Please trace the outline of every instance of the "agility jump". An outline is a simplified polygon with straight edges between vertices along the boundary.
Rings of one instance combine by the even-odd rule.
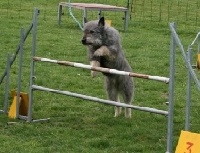
[[[93,67],[89,65],[81,64],[83,63],[78,63],[67,61],[63,61],[53,60],[48,58],[38,57],[33,57],[33,61],[36,61],[53,63],[61,65],[74,67],[88,69],[101,72],[119,75],[127,75],[131,77],[135,77],[140,78],[153,80],[169,83],[169,78],[157,76],[153,76],[135,73],[128,72],[124,71],[119,71],[115,69],[104,68],[100,67]],[[144,107],[137,106],[121,103],[114,101],[102,99],[99,98],[86,95],[78,94],[79,93],[74,93],[67,91],[63,91],[57,90],[35,85],[32,85],[32,89],[38,90],[51,92],[79,98],[91,101],[93,101],[106,104],[117,106],[130,108],[142,111],[144,111],[159,114],[164,115],[168,115],[168,111],[159,110],[154,108]]]
[[[109,100],[99,98],[72,92],[68,91],[63,91],[55,89],[53,89],[33,84],[34,68],[34,66],[32,66],[32,71],[30,84],[29,111],[27,119],[27,121],[31,122],[44,121],[49,119],[50,118],[44,119],[40,119],[32,120],[32,113],[33,95],[33,91],[37,90],[40,91],[45,91],[57,94],[59,94],[74,97],[82,99],[89,101],[107,104],[107,105],[111,105],[116,106],[129,108],[137,110],[142,111],[163,115],[168,117],[168,141],[171,142],[172,140],[172,135],[171,130],[172,132],[173,118],[172,113],[173,109],[170,107],[174,104],[171,101],[173,97],[171,97],[173,91],[173,86],[171,83],[171,79],[167,78],[168,77],[153,76],[135,73],[128,72],[124,71],[119,71],[115,69],[111,69],[99,67],[93,67],[90,65],[85,65],[85,64],[66,61],[53,60],[48,58],[39,57],[33,56],[31,62],[32,60],[32,64],[39,61],[40,62],[47,62],[60,65],[87,69],[95,71],[97,71],[105,73],[109,73],[119,75],[127,75],[131,77],[135,77],[139,78],[146,79],[154,80],[166,83],[169,83],[169,94],[170,92],[169,100],[169,104],[168,111],[156,109],[157,108],[144,107],[132,105],[127,104]],[[170,143],[166,145],[170,150],[171,148]]]
[[[129,72],[116,70],[117,69],[112,69],[100,67],[93,67],[93,66],[80,63],[73,62],[67,61],[52,60],[52,59],[40,57],[33,57],[33,60],[36,61],[46,62],[55,63],[61,65],[69,66],[74,67],[88,69],[95,71],[99,71],[100,72],[113,74],[122,75],[126,75],[132,77],[141,78],[145,79],[154,80],[162,82],[169,83],[169,78],[165,77],[158,76],[154,76],[142,74]]]

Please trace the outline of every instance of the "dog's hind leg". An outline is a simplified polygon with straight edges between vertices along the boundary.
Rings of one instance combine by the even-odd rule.
[[[125,111],[125,117],[127,118],[131,118],[132,115],[131,110],[132,112],[131,108],[127,108],[126,106]],[[128,95],[130,96],[127,96],[123,98],[125,103],[130,104],[131,104],[132,98],[131,99],[132,95]]]
[[[127,118],[131,118],[132,114],[132,112],[131,108],[127,108],[126,106],[125,111],[125,117]],[[126,102],[127,102],[127,101],[126,100]],[[130,103],[129,102],[129,104],[130,104]]]
[[[109,99],[110,100],[118,102],[120,102],[118,95],[118,91],[114,88],[109,89],[111,90],[107,90],[108,95]],[[117,117],[121,114],[122,108],[118,106],[115,106],[114,109],[115,113],[114,117]]]
[[[122,94],[123,100],[123,102],[127,104],[131,104],[132,97],[131,100],[128,95],[128,98],[126,94]],[[129,108],[125,107],[125,117],[127,118],[131,118],[132,114],[131,112],[131,108]]]
[[[115,84],[116,82],[116,80],[111,78],[106,77],[105,79],[105,83],[107,92],[107,95],[109,99],[110,100],[114,101],[119,102],[118,91],[116,88]],[[121,107],[115,106],[115,113],[114,117],[118,117],[121,113]]]
[[[125,117],[127,118],[131,118],[132,114],[131,112],[131,108],[125,108]]]
[[[133,86],[133,82],[131,78],[126,78],[125,82],[124,83],[123,88],[121,90],[121,94],[123,98],[123,102],[127,104],[131,104],[132,103],[133,95],[134,95],[133,88],[134,88]],[[127,118],[131,118],[132,114],[131,112],[131,108],[125,108],[125,117]]]

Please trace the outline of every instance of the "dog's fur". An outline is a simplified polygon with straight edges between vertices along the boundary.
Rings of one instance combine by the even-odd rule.
[[[120,39],[120,36],[117,30],[112,27],[108,27],[105,23],[104,17],[103,17],[98,21],[90,21],[85,23],[84,28],[84,34],[82,40],[82,44],[88,46],[88,55],[90,63],[93,66],[98,66],[125,71],[131,72],[132,70],[124,55]],[[124,103],[131,104],[134,92],[134,87],[133,78],[126,76],[111,74],[107,73],[103,73],[105,76],[105,82],[107,93],[109,100],[115,101],[119,101],[119,95],[121,95]],[[125,117],[130,118],[131,118],[131,108],[125,108]],[[121,107],[115,107],[115,117],[119,116],[121,112]],[[97,71],[91,71],[91,74],[93,77],[96,76]]]

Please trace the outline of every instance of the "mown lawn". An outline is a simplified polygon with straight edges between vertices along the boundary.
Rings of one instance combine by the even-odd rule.
[[[160,153],[166,151],[167,128],[167,117],[133,110],[133,114],[131,119],[125,119],[123,115],[117,118],[113,118],[114,112],[113,107],[76,98],[44,92],[35,91],[34,96],[33,115],[34,119],[51,117],[50,121],[46,122],[32,123],[27,123],[21,120],[17,120],[10,119],[4,114],[0,114],[0,138],[1,148],[0,152],[38,153],[47,152],[53,153],[66,152],[100,153],[104,152],[113,153]],[[37,46],[36,55],[52,59],[72,61],[88,64],[87,57],[87,49],[81,43],[82,33],[65,8],[61,26],[57,25],[57,5],[60,1],[56,0],[50,2],[37,0],[15,1],[0,1],[0,3],[0,73],[0,77],[5,68],[7,53],[14,54],[16,48],[20,40],[20,30],[22,27],[27,29],[31,23],[34,6],[41,10],[38,17]],[[134,72],[152,75],[164,76],[169,77],[169,63],[170,33],[168,25],[168,21],[159,21],[161,22],[131,20],[127,32],[123,32],[122,13],[112,13],[106,12],[104,17],[112,20],[112,25],[119,30],[122,38],[122,42],[125,54]],[[107,98],[103,87],[103,77],[101,73],[95,78],[91,78],[90,71],[82,69],[61,66],[48,63],[36,63],[35,74],[35,84],[54,89],[65,90],[102,98]],[[168,92],[168,85],[159,82],[135,78],[135,95],[133,104],[141,106],[153,107],[159,109],[167,110]],[[181,130],[184,130],[185,114],[185,106],[187,78],[187,72],[180,51],[177,49],[176,62],[174,129],[174,137],[173,145],[175,150]],[[28,92],[29,87],[30,67],[31,45],[32,37],[30,33],[25,44],[24,49],[23,75],[21,82],[23,91]],[[199,114],[200,106],[197,88],[193,83],[192,90],[192,94],[191,132],[200,132],[199,125]],[[198,31],[198,27],[190,26],[188,22],[188,27],[184,24],[177,25],[177,30],[185,48],[192,42]],[[18,58],[12,67],[10,89],[16,89],[17,85],[18,63]],[[0,86],[0,105],[3,109],[4,91],[5,81]],[[81,15],[80,11],[72,10],[79,21],[81,20]],[[97,14],[93,12],[88,16],[92,19],[96,19]],[[193,62],[195,63],[196,49]],[[10,104],[13,97],[9,97]],[[9,122],[17,122],[12,124]]]

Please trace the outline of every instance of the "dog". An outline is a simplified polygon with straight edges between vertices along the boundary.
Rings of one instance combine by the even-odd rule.
[[[91,66],[95,67],[95,66],[113,69],[116,69],[122,71],[126,71],[131,72],[132,70],[126,58],[125,58],[121,43],[120,36],[119,32],[114,28],[106,25],[104,17],[101,17],[99,20],[95,21],[88,21],[90,22],[85,21],[82,40],[82,44],[87,46],[88,48],[88,56],[90,63]],[[121,96],[123,100],[123,102],[127,104],[131,104],[133,99],[134,93],[134,82],[132,77],[126,76],[107,73],[103,73],[105,77],[105,85],[107,93],[108,99],[112,101],[115,101],[120,102],[119,100],[119,96]],[[131,118],[131,108],[125,108],[125,117],[127,118]],[[121,107],[116,106],[115,109],[115,113],[114,117],[120,116],[121,112]],[[97,72],[95,71],[91,71],[91,76],[95,77]]]

